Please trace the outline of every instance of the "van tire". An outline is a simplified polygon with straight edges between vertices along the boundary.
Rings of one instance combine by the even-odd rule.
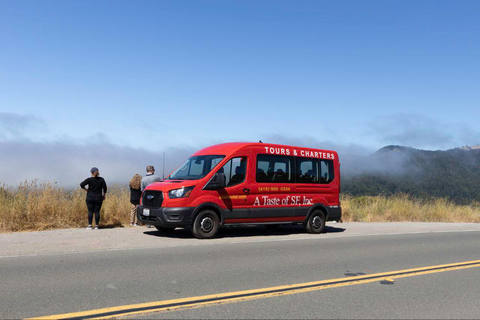
[[[166,227],[155,225],[155,228],[160,232],[165,233],[169,233],[174,231],[175,229],[175,227]]]
[[[315,210],[309,217],[306,223],[306,231],[309,233],[318,234],[323,232],[325,227],[326,220],[324,212],[320,210]]]
[[[208,239],[212,238],[217,234],[219,227],[219,217],[214,211],[210,210],[204,210],[199,213],[194,220],[192,228],[192,232],[195,237],[201,239]]]

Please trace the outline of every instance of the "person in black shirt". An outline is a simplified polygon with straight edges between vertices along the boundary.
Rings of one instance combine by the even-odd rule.
[[[136,211],[138,206],[140,202],[141,194],[142,196],[141,186],[142,176],[138,174],[135,174],[132,178],[129,183],[130,191],[131,215],[130,216],[130,226],[137,226],[137,223],[135,222],[136,216]]]
[[[86,201],[88,212],[88,225],[87,229],[92,229],[92,225],[93,215],[95,212],[95,219],[96,225],[94,229],[98,229],[99,222],[100,218],[100,211],[103,201],[107,192],[107,186],[105,180],[99,176],[99,172],[98,168],[94,167],[90,170],[92,177],[85,179],[80,185],[81,188],[87,192]],[[88,189],[84,188],[88,185]]]

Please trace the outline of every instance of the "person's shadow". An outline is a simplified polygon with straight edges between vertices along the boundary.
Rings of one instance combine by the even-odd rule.
[[[104,225],[100,225],[99,228],[102,229],[107,229],[120,228],[124,228],[124,225],[122,223],[118,222],[119,223],[113,223]]]
[[[221,228],[220,229],[214,238],[228,238],[251,237],[273,236],[277,236],[295,234],[308,234],[303,226],[299,225],[281,225],[276,228],[270,228],[260,225],[250,226],[229,226]],[[170,232],[157,231],[156,229],[145,231],[144,234],[152,236],[180,239],[190,239],[195,238],[190,229],[178,228]],[[324,233],[335,233],[344,232],[345,228],[326,226]]]

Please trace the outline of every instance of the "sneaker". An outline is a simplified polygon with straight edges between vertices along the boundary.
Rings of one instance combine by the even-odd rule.
[[[86,229],[92,229],[92,226],[90,225],[88,225]]]
[[[133,226],[135,225],[132,223],[130,223],[131,228]]]
[[[98,230],[100,228],[97,226],[95,226],[94,230]]]
[[[132,225],[135,227],[137,227],[139,225],[136,223]]]
[[[147,224],[147,228],[151,228],[152,226],[153,225]]]

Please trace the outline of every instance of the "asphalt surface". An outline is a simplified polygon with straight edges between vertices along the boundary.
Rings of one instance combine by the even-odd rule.
[[[184,230],[179,230],[167,238],[152,229],[138,228],[91,230],[61,230],[31,233],[0,234],[0,318],[17,318],[34,317],[139,303],[293,284],[413,268],[476,260],[480,260],[480,224],[398,223],[380,224],[370,223],[328,224],[328,233],[317,235],[306,234],[302,229],[294,226],[270,231],[261,227],[223,229],[216,240],[197,240]],[[316,291],[189,309],[132,316],[136,318],[381,318],[480,318],[480,267],[396,279],[393,283],[385,284],[379,281]]]

